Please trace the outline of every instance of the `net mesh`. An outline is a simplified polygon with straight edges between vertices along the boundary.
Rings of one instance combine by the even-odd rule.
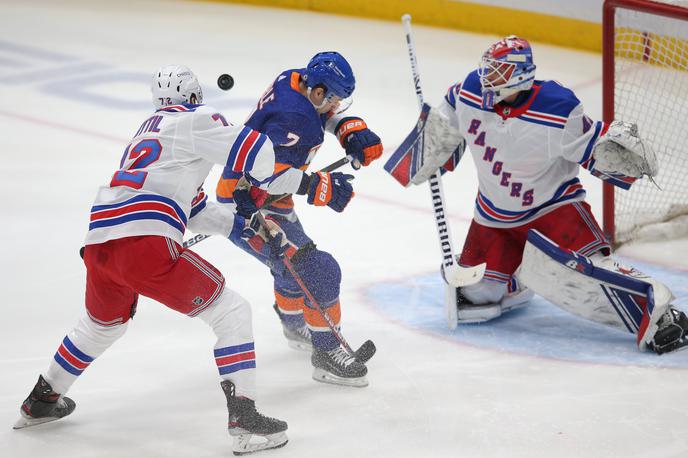
[[[614,65],[615,69],[614,100],[614,118],[638,124],[640,135],[648,140],[656,151],[661,170],[655,180],[660,189],[647,179],[638,180],[629,191],[614,190],[615,240],[620,243],[641,238],[677,237],[688,234],[688,138],[688,20],[665,17],[630,10],[619,7],[615,13]],[[661,2],[685,6],[685,1]]]

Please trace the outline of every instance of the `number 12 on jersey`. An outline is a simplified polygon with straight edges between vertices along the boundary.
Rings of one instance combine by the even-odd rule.
[[[148,172],[139,170],[147,167],[151,164],[159,159],[163,147],[157,139],[143,139],[134,146],[130,144],[126,148],[120,164],[120,170],[115,173],[110,183],[110,187],[123,186],[127,186],[136,189],[140,189],[143,185],[146,179]]]

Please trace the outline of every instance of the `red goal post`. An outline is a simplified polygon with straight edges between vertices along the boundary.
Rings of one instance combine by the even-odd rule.
[[[603,11],[603,118],[607,123],[615,119],[638,123],[640,135],[649,141],[656,151],[661,171],[655,179],[661,190],[648,179],[638,180],[629,191],[618,189],[607,183],[603,184],[603,225],[605,233],[615,245],[638,239],[659,239],[679,237],[688,234],[688,1],[605,0]]]

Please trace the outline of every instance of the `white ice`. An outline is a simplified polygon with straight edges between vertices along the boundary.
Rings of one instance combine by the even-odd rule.
[[[11,431],[19,405],[48,364],[61,339],[83,313],[84,267],[78,256],[95,190],[113,171],[129,138],[150,110],[147,75],[164,63],[184,63],[196,71],[206,88],[206,100],[238,123],[245,119],[259,95],[282,69],[303,66],[316,51],[336,49],[349,58],[358,80],[352,113],[361,114],[383,139],[389,154],[414,124],[418,111],[401,23],[221,4],[147,1],[92,2],[4,1],[0,1],[0,155],[0,189],[4,206],[0,237],[4,244],[0,265],[3,317],[0,321],[0,432],[0,457],[216,457],[232,455],[225,410],[211,351],[215,337],[203,323],[181,316],[144,298],[129,331],[78,380],[70,392],[78,408],[68,419],[20,431]],[[304,225],[321,248],[335,254],[344,272],[342,299],[344,332],[354,347],[371,338],[380,350],[369,364],[370,386],[359,390],[314,383],[308,355],[288,349],[273,311],[271,283],[267,270],[225,240],[214,238],[200,244],[197,251],[225,272],[229,286],[241,292],[253,305],[258,365],[259,409],[288,421],[290,442],[285,448],[263,454],[276,457],[679,457],[688,455],[687,412],[688,352],[660,357],[635,351],[633,337],[577,321],[540,300],[527,309],[488,325],[445,330],[438,276],[439,250],[426,186],[403,189],[383,171],[381,161],[357,174],[355,199],[343,215],[297,202]],[[423,88],[429,102],[438,103],[447,87],[473,68],[483,50],[497,37],[415,26],[414,30]],[[539,77],[559,80],[575,90],[592,117],[601,116],[601,56],[534,43]],[[687,306],[688,241],[625,248],[624,258],[667,278],[684,310]],[[471,217],[477,180],[470,159],[444,180],[454,242],[459,250]],[[313,165],[317,168],[340,158],[341,148],[329,137]],[[590,200],[599,218],[600,184],[583,172]],[[220,73],[232,73],[237,85],[227,94],[214,87]],[[207,182],[212,190],[217,172]]]

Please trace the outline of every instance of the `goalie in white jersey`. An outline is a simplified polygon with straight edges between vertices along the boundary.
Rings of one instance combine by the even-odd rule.
[[[255,408],[255,358],[250,306],[240,295],[225,286],[225,280],[221,273],[197,254],[181,246],[186,227],[198,233],[209,233],[232,237],[263,237],[249,228],[244,218],[208,200],[201,187],[214,164],[230,167],[257,186],[265,186],[274,169],[273,145],[266,136],[244,126],[232,127],[218,111],[202,104],[202,92],[196,76],[185,66],[164,66],[154,74],[152,83],[153,101],[157,110],[143,122],[124,152],[119,167],[108,183],[100,188],[91,211],[90,225],[82,255],[87,269],[86,314],[65,337],[45,372],[21,407],[21,417],[15,429],[62,418],[74,411],[75,403],[64,395],[84,370],[125,332],[130,318],[134,315],[139,293],[191,317],[198,317],[211,326],[217,337],[214,352],[229,413],[228,431],[235,437],[234,451],[238,454],[282,446],[286,443],[287,423],[260,415]],[[259,443],[249,441],[253,434],[264,437]],[[271,243],[264,248],[271,252]]]
[[[666,286],[634,269],[621,266],[610,258],[610,246],[585,200],[585,191],[577,176],[581,166],[598,177],[627,190],[637,178],[657,175],[658,165],[651,147],[640,138],[635,125],[616,121],[609,125],[589,119],[573,92],[554,81],[536,81],[531,47],[526,40],[511,35],[494,44],[483,54],[480,66],[459,83],[450,87],[441,105],[433,108],[425,129],[424,164],[412,181],[417,184],[427,178],[464,144],[469,148],[477,169],[479,184],[474,217],[458,263],[466,267],[487,263],[485,275],[477,284],[448,290],[448,307],[457,307],[458,323],[485,322],[528,302],[535,292],[563,308],[591,320],[626,330],[637,335],[639,349],[650,348],[661,354],[687,345],[688,317],[670,305],[673,296]]]

